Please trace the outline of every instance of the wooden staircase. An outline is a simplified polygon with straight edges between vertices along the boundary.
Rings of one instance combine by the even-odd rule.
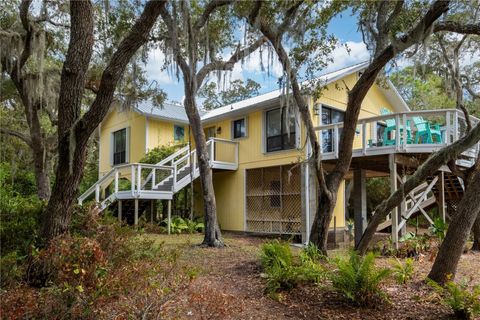
[[[190,151],[189,144],[156,164],[134,163],[115,166],[77,199],[80,205],[91,197],[97,203],[98,209],[102,211],[117,201],[122,199],[122,216],[126,217],[128,223],[132,222],[131,213],[135,211],[135,202],[138,202],[137,213],[143,211],[151,200],[171,200],[174,194],[180,191],[200,175],[196,150]],[[236,170],[238,166],[238,142],[215,138],[211,138],[207,143],[210,167],[225,170]]]

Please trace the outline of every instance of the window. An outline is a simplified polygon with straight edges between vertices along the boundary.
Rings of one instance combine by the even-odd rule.
[[[322,105],[322,125],[332,124],[335,123],[343,122],[345,113],[342,111],[336,110],[332,108]],[[322,141],[323,139],[322,150],[324,152],[333,152],[334,134],[333,129],[328,130],[322,130]],[[342,130],[340,127],[339,132],[339,137],[340,137]],[[338,144],[338,140],[336,143]]]
[[[237,139],[239,138],[246,137],[247,136],[246,119],[247,118],[241,118],[243,119],[234,120],[232,123],[232,135],[233,139]]]
[[[184,141],[185,135],[185,130],[183,126],[175,125],[174,126],[174,140],[177,141]]]
[[[127,142],[127,130],[126,128],[113,132],[113,165],[115,165],[122,164],[127,162],[126,158]]]
[[[287,116],[286,112],[284,108],[278,108],[266,112],[266,151],[268,152],[292,149],[296,147],[296,129],[295,114],[292,112]]]

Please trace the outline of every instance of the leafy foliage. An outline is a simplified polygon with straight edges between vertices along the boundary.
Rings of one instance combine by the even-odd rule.
[[[318,263],[320,259],[319,252],[310,247],[301,251],[299,260],[294,259],[292,252],[288,243],[275,240],[265,243],[262,247],[261,260],[264,271],[264,275],[267,283],[265,292],[275,297],[278,291],[283,290],[288,290],[293,288],[301,282],[309,282],[318,283],[324,279],[326,274],[325,270],[322,265]]]
[[[375,266],[375,254],[369,253],[363,257],[352,251],[348,259],[340,258],[334,260],[337,269],[330,275],[334,289],[343,295],[355,304],[361,306],[372,306],[377,302],[386,299],[386,295],[380,288],[381,282],[389,275],[390,270],[385,268],[379,269]]]
[[[404,263],[397,259],[394,263],[392,267],[392,273],[396,280],[398,284],[406,284],[413,277],[414,269],[413,264],[414,260],[411,258],[407,258]]]
[[[178,216],[175,216],[171,218],[170,231],[173,234],[177,234],[186,233],[191,234],[199,232],[203,232],[204,228],[204,223],[198,220],[192,220],[183,218]],[[164,219],[161,224],[161,228],[162,232],[167,233],[168,229],[168,219]]]
[[[159,162],[174,153],[179,149],[185,145],[179,144],[170,144],[168,145],[164,145],[157,147],[154,148],[150,150],[141,158],[139,162],[142,163],[155,164]]]
[[[447,224],[442,218],[438,217],[434,219],[434,223],[429,229],[431,233],[435,236],[441,241],[444,239],[447,231],[448,226]]]
[[[469,289],[466,281],[459,284],[452,281],[447,282],[444,287],[441,286],[430,280],[429,284],[435,288],[439,292],[443,299],[443,303],[451,308],[454,312],[457,318],[470,320],[475,318],[480,315],[480,285],[474,286],[471,290]]]
[[[260,84],[248,78],[245,84],[242,80],[235,80],[229,83],[229,87],[224,90],[219,92],[216,82],[211,82],[204,85],[198,92],[198,96],[205,99],[202,105],[206,110],[210,110],[244,100],[253,96],[258,95],[260,87]]]

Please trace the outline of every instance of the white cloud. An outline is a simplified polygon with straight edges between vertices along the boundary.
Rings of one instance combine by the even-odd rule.
[[[263,51],[257,50],[249,55],[246,59],[242,67],[244,71],[259,74],[264,74],[269,68],[271,75],[277,78],[281,77],[283,73],[283,69],[279,61],[275,52],[270,52],[270,55],[267,49],[263,49]],[[264,70],[262,70],[262,65],[263,63]]]
[[[156,49],[150,52],[146,69],[148,79],[152,80],[156,80],[160,84],[172,84],[177,82],[175,78],[168,74],[167,70],[161,70],[164,64],[165,56],[162,50]]]
[[[338,45],[332,52],[333,63],[330,63],[325,70],[325,72],[329,72],[337,70],[369,59],[370,55],[364,43],[362,42],[347,41]]]

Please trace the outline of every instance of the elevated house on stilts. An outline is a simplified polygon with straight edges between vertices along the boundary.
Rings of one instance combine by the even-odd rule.
[[[308,242],[311,224],[315,213],[317,185],[312,171],[305,160],[311,152],[300,116],[293,110],[287,110],[281,102],[282,92],[278,90],[206,112],[201,115],[209,150],[209,159],[213,175],[219,222],[222,229],[252,233],[294,235],[304,243]],[[169,202],[167,216],[171,217],[171,200],[174,194],[193,183],[194,191],[199,191],[197,158],[194,146],[189,144],[188,121],[183,106],[166,103],[163,108],[154,108],[148,103],[141,103],[127,110],[114,105],[100,127],[99,180],[78,198],[80,204],[90,199],[94,200],[101,210],[113,206],[119,218],[135,225],[141,216],[155,217],[155,200],[165,200]],[[363,102],[355,137],[350,171],[340,188],[332,222],[332,239],[339,243],[345,239],[348,215],[347,204],[348,193],[353,199],[353,215],[357,242],[368,221],[366,182],[370,177],[389,177],[392,191],[432,153],[460,139],[465,133],[465,120],[462,113],[454,109],[411,111],[388,79],[385,85],[373,85]],[[447,167],[443,167],[406,196],[404,200],[379,227],[379,231],[389,230],[395,244],[406,231],[408,220],[421,214],[430,224],[434,221],[429,209],[437,207],[440,218],[447,219],[454,210],[463,193],[463,182],[451,173]],[[347,100],[347,88],[352,88],[366,64],[362,63],[326,74],[321,78],[326,89],[320,99],[308,98],[311,113],[322,147],[322,156],[327,170],[338,159],[338,142],[341,135]],[[138,162],[148,151],[157,146],[186,142],[186,146],[156,164],[146,164]],[[470,167],[479,149],[478,144],[458,158],[457,164],[463,167]],[[201,192],[194,192],[194,213],[199,216],[203,215]],[[347,185],[353,185],[353,191],[349,193]],[[475,124],[479,119],[471,118]]]

